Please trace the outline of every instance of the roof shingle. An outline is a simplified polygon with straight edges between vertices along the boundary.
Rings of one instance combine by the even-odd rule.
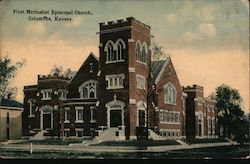
[[[151,66],[151,72],[153,76],[153,77],[154,82],[160,73],[166,61],[167,63],[169,59],[170,60],[168,57],[166,60],[152,61]]]

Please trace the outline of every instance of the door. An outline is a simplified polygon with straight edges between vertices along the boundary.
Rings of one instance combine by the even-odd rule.
[[[53,128],[51,126],[51,114],[43,114],[43,130],[49,129]]]
[[[122,125],[122,114],[121,110],[111,110],[110,113],[110,127],[117,127],[121,125]]]
[[[143,110],[139,110],[139,126],[141,127],[145,127],[146,124],[145,119],[145,111]]]
[[[199,124],[199,136],[202,136],[202,126],[203,125]]]
[[[8,127],[7,129],[7,133],[6,131],[7,135],[6,139],[9,140],[10,138],[10,131]]]

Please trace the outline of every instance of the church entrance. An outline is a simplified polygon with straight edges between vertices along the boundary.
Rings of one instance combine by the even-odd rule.
[[[51,114],[43,114],[43,130],[50,129],[51,129],[51,124],[52,126],[51,122],[51,118],[52,120]]]
[[[41,131],[43,130],[52,129],[53,127],[53,112],[54,108],[53,107],[49,105],[46,105],[40,108],[40,125]]]
[[[109,103],[106,104],[107,112],[107,126],[108,128],[113,127],[120,127],[124,126],[124,109],[125,103],[119,100],[116,100],[116,96],[114,94],[114,100],[109,102]]]
[[[110,113],[110,127],[117,127],[122,125],[122,111],[120,110],[111,110]]]

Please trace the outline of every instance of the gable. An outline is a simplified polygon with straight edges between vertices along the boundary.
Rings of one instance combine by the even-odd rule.
[[[156,84],[157,84],[161,77],[163,73],[163,72],[171,60],[169,56],[166,60],[154,61],[152,61],[151,66],[151,71],[153,80],[155,83]]]
[[[96,80],[97,80],[97,76],[96,76],[98,72],[99,65],[98,60],[94,55],[95,54],[91,53],[84,62],[68,86],[68,92],[69,90],[68,97],[70,98],[74,98],[79,97],[79,93],[78,88],[85,82],[91,79]],[[91,70],[91,66],[89,65],[92,65],[92,73]]]
[[[168,60],[164,65],[162,68],[162,69],[155,81],[155,84],[162,83],[160,84],[165,84],[169,82],[173,82],[171,83],[175,84],[175,87],[181,87],[179,80],[177,75],[173,64],[170,58],[168,58]]]
[[[152,61],[151,66],[151,71],[153,78],[152,76],[154,82],[160,73],[166,61],[167,60],[163,60],[161,61]]]

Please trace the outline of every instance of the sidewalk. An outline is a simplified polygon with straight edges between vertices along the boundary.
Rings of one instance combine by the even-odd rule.
[[[33,152],[37,151],[41,152],[52,151],[74,151],[94,153],[99,152],[99,153],[106,152],[158,152],[162,152],[174,150],[189,149],[199,148],[212,147],[222,146],[239,145],[236,143],[226,142],[222,142],[220,143],[210,143],[202,144],[182,145],[174,145],[154,146],[143,147],[131,146],[87,146],[83,144],[79,144],[61,145],[37,145],[33,144],[32,146],[29,144],[10,144],[2,145],[0,146],[0,150],[25,151],[31,151],[31,148]]]

